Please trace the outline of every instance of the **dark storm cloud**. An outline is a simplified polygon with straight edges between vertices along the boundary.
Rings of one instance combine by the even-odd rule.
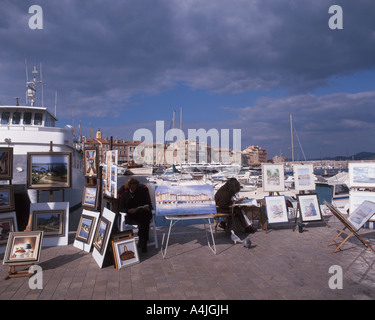
[[[356,132],[368,127],[373,119],[374,96],[371,92],[354,95],[341,93],[319,96],[313,93],[315,89],[325,86],[333,79],[345,75],[349,76],[363,70],[375,71],[375,5],[373,0],[284,0],[140,0],[136,1],[122,0],[101,1],[97,0],[30,1],[18,0],[3,0],[1,4],[0,35],[1,42],[0,59],[0,73],[7,76],[0,78],[0,102],[11,104],[13,97],[23,95],[25,76],[24,58],[30,66],[43,62],[45,101],[53,106],[55,90],[60,104],[66,108],[58,111],[59,118],[70,118],[72,106],[77,117],[87,116],[91,118],[122,117],[140,112],[148,112],[147,106],[139,106],[134,98],[138,95],[155,95],[180,85],[219,94],[233,95],[245,92],[258,91],[265,95],[276,89],[283,93],[283,97],[262,97],[250,106],[237,110],[232,110],[239,117],[232,123],[242,127],[248,140],[271,142],[269,138],[278,139],[287,125],[290,112],[300,119],[298,126],[303,124],[302,132],[310,137],[324,131],[327,145],[340,132],[348,128]],[[43,8],[44,30],[29,30],[28,25],[28,9],[31,4],[37,4]],[[334,4],[342,6],[344,14],[344,30],[332,30],[328,28],[329,7]],[[256,122],[257,131],[248,131],[245,120]],[[192,107],[191,112],[200,112]],[[253,118],[247,119],[253,113]]]

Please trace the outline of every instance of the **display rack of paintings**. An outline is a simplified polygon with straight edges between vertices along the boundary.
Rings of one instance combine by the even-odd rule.
[[[118,154],[118,150],[110,150],[105,153],[105,163],[103,166],[102,176],[103,188],[103,194],[105,197],[117,199],[117,174]]]

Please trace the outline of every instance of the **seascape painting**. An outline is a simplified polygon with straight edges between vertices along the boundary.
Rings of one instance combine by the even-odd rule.
[[[186,186],[157,186],[155,189],[156,213],[158,215],[182,215],[205,214],[209,214],[216,213],[216,206],[214,198],[214,190],[212,185],[188,185]]]
[[[104,250],[104,246],[106,242],[108,236],[108,232],[110,227],[111,222],[106,219],[107,218],[101,217],[99,222],[98,223],[97,229],[94,237],[94,241],[93,245],[102,256]]]
[[[366,200],[356,209],[349,215],[348,219],[352,224],[355,228],[355,230],[359,230],[375,213],[375,203],[371,201]]]
[[[293,165],[294,177],[295,185],[295,189],[300,191],[305,190],[315,190],[315,184],[313,172],[313,165],[307,164],[299,165],[295,164],[297,165]]]
[[[348,164],[348,168],[350,184],[351,187],[375,187],[375,163],[373,162],[369,163],[363,162],[365,163],[350,163]]]
[[[85,186],[84,188],[82,205],[84,208],[95,209],[96,209],[97,205],[98,195],[98,187],[96,186],[92,187],[88,186]]]
[[[95,221],[95,217],[85,215],[81,215],[81,219],[77,230],[76,239],[86,243],[90,242],[91,235],[92,233],[92,229]]]

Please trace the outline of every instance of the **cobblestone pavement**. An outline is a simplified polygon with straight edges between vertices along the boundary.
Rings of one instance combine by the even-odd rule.
[[[343,299],[358,300],[375,298],[375,252],[365,248],[360,241],[353,236],[343,246],[341,251],[333,253],[335,246],[326,246],[344,226],[332,216],[328,227],[322,222],[311,223],[305,227],[303,233],[292,231],[290,227],[275,227],[266,232],[258,231],[251,236],[252,246],[249,250],[240,244],[234,245],[227,234],[220,230],[215,237],[217,251],[216,255],[208,248],[206,235],[202,225],[175,226],[172,231],[166,258],[162,257],[160,250],[150,246],[147,253],[140,252],[140,263],[116,271],[112,264],[100,269],[90,253],[83,252],[73,246],[73,239],[65,246],[43,248],[39,265],[43,271],[43,289],[29,289],[29,278],[15,278],[4,280],[8,270],[8,266],[0,265],[0,300],[29,300],[80,299],[171,300],[247,300],[256,299],[339,300]],[[343,273],[342,289],[331,289],[329,285],[331,277],[336,277],[338,273],[330,273],[329,270],[332,265],[341,266]],[[361,228],[360,235],[375,248],[375,230]],[[158,231],[159,243],[167,227],[159,227]],[[246,234],[238,234],[243,239]]]

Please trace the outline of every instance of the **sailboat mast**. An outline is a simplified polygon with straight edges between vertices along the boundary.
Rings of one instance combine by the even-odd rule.
[[[292,162],[294,162],[294,152],[293,137],[293,125],[292,118],[292,114],[290,114],[290,120],[291,132],[291,136],[292,152]]]

